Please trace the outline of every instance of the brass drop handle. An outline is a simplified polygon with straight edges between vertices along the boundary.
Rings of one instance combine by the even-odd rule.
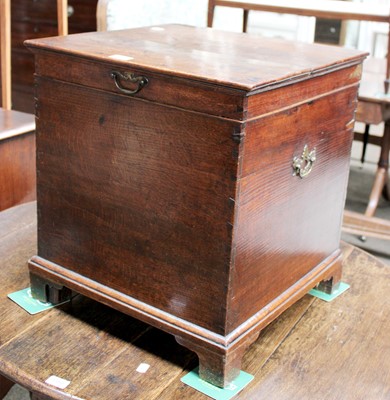
[[[142,88],[148,84],[148,79],[144,76],[136,76],[135,74],[131,73],[121,73],[117,71],[112,71],[110,75],[114,80],[116,87],[122,92],[129,95],[134,95],[139,92]],[[121,81],[121,80],[137,84],[137,86],[134,90],[128,89],[122,86]]]
[[[293,176],[299,175],[302,179],[303,178],[307,177],[311,172],[313,167],[313,164],[316,160],[316,149],[314,148],[313,150],[309,151],[308,145],[305,145],[302,153],[301,157],[294,157],[293,160],[293,167],[294,171]]]

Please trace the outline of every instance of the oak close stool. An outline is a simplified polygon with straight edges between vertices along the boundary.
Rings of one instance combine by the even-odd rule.
[[[332,290],[341,278],[339,241],[348,172],[354,113],[363,53],[339,48],[295,43],[192,27],[169,25],[130,30],[82,34],[28,41],[27,45],[36,56],[36,90],[38,197],[38,254],[29,261],[33,294],[41,300],[60,301],[70,289],[98,300],[175,335],[178,342],[198,353],[202,378],[216,385],[225,386],[238,374],[243,353],[268,323],[318,283],[323,290]]]

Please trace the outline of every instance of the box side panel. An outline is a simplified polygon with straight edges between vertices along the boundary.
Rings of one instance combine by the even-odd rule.
[[[218,333],[224,333],[226,312],[226,295],[230,263],[231,243],[234,207],[229,199],[235,194],[238,145],[232,138],[238,124],[196,113],[192,113],[144,101],[38,77],[37,137],[38,159],[38,255],[155,307]]]
[[[231,331],[270,303],[339,248],[340,230],[348,175],[354,111],[356,107],[356,84],[343,89],[305,103],[247,123],[242,164],[242,177],[239,182],[238,210],[234,235],[235,263],[233,271],[229,327]],[[304,178],[293,176],[293,157],[301,158],[305,145],[311,151],[315,149],[316,157],[310,174]]]

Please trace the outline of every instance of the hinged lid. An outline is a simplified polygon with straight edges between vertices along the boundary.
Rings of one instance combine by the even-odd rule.
[[[169,75],[225,86],[250,92],[303,80],[354,64],[360,63],[366,54],[362,52],[339,47],[314,44],[307,44],[276,39],[270,39],[253,35],[220,31],[209,28],[198,28],[180,25],[164,25],[160,26],[105,32],[95,32],[26,41],[26,45],[37,50],[47,50],[69,54],[88,59],[134,68],[140,68]]]

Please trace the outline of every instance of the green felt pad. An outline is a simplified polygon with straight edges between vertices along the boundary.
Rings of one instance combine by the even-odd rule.
[[[235,396],[238,393],[247,385],[253,380],[253,376],[245,372],[241,371],[237,378],[226,388],[220,388],[209,383],[201,379],[198,374],[198,367],[180,379],[181,381],[186,384],[208,396],[216,400],[228,400]]]
[[[309,294],[310,294],[325,301],[330,302],[332,301],[343,293],[350,288],[350,285],[346,283],[342,282],[341,282],[337,290],[335,290],[332,294],[328,294],[323,292],[316,289],[309,290]]]
[[[33,315],[46,310],[65,303],[69,301],[69,299],[61,303],[54,305],[50,303],[44,303],[40,301],[33,298],[31,294],[31,288],[27,288],[10,294],[9,293],[8,298],[9,298],[29,313]]]

